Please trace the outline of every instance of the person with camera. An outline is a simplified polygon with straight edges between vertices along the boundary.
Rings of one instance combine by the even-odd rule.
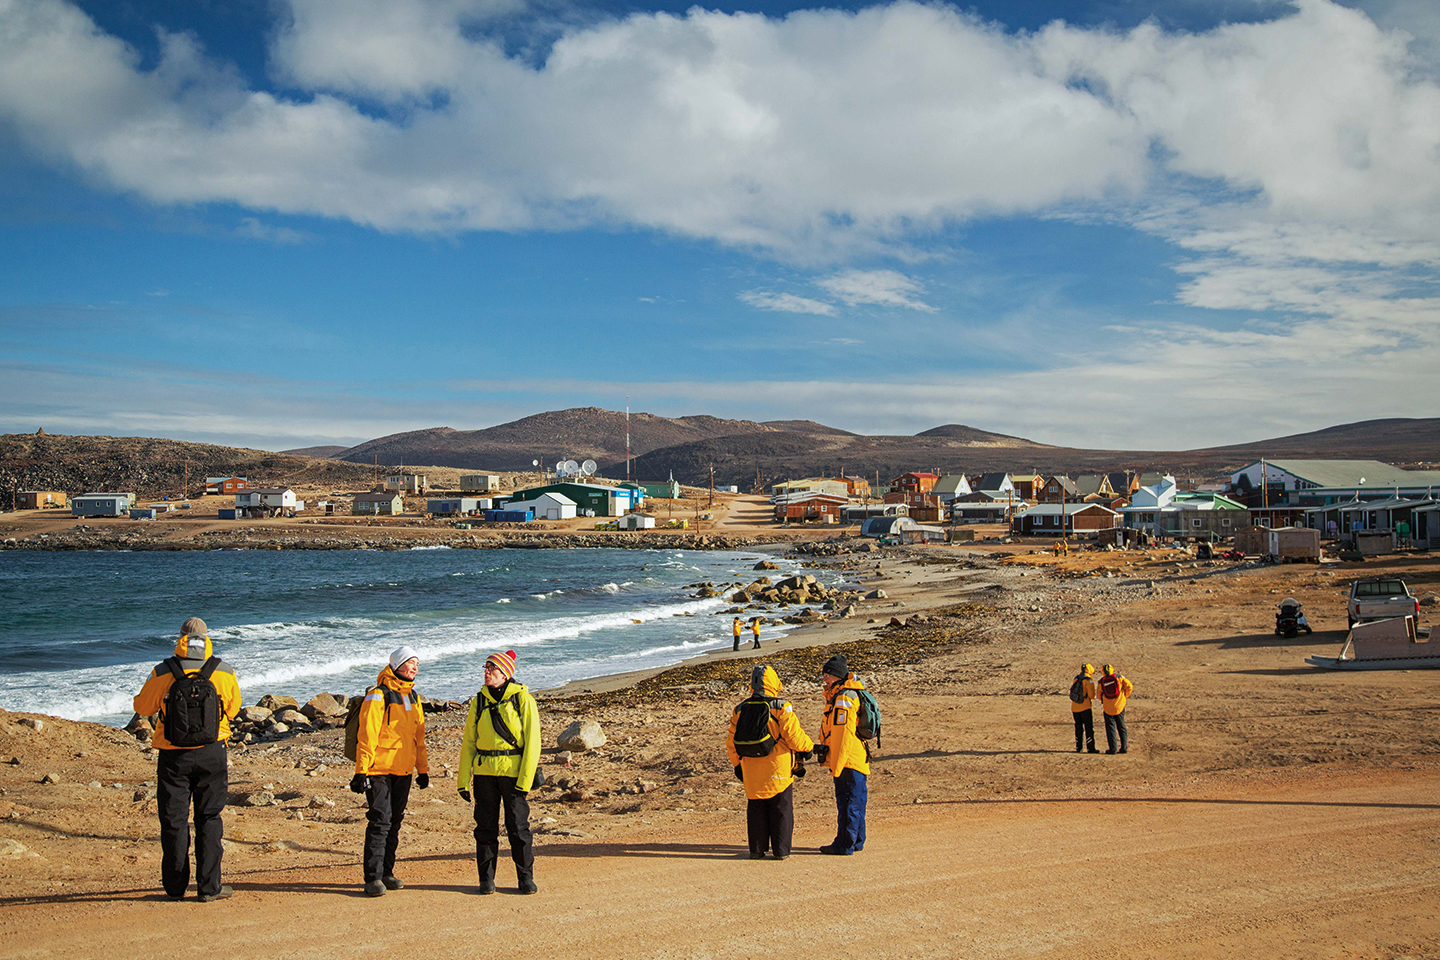
[[[464,725],[457,788],[462,800],[474,803],[476,854],[480,894],[493,894],[498,848],[498,819],[502,810],[520,894],[535,894],[538,889],[534,879],[533,839],[529,823],[528,793],[536,784],[541,741],[537,702],[526,686],[514,680],[516,655],[513,650],[487,656],[484,667],[484,685],[471,701]]]
[[[405,885],[394,873],[398,839],[412,784],[422,790],[429,788],[424,711],[413,689],[419,666],[418,654],[406,645],[395,650],[378,676],[376,686],[366,693],[360,709],[356,746],[356,768],[349,788],[355,793],[366,793],[368,810],[363,865],[364,893],[375,898]]]
[[[769,851],[779,861],[790,856],[793,831],[793,785],[797,777],[805,774],[800,762],[810,758],[814,743],[802,728],[789,702],[780,698],[782,683],[773,667],[759,665],[753,669],[751,682],[752,696],[735,707],[730,723],[727,748],[737,778],[743,782],[747,798],[747,828],[750,859],[763,859]]]
[[[857,692],[865,688],[863,683],[852,674],[843,655],[835,654],[821,668],[825,702],[820,737],[815,747],[815,757],[830,769],[834,781],[837,810],[837,835],[832,842],[819,848],[823,855],[850,855],[863,850],[866,837],[865,818],[868,795],[868,748],[856,731],[860,704]]]
[[[214,655],[206,623],[196,616],[184,620],[173,656],[155,667],[132,704],[140,717],[160,716],[150,744],[158,751],[156,790],[160,826],[162,887],[170,900],[182,900],[190,881],[190,811],[193,803],[197,898],[204,903],[232,897],[232,888],[221,883],[223,812],[228,796],[228,761],[226,744],[230,736],[229,720],[239,714],[243,702],[233,668]]]

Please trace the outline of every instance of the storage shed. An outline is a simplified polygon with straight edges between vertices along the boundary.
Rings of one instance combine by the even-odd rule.
[[[78,517],[121,517],[126,516],[133,500],[132,495],[128,493],[90,493],[71,499],[72,515]]]
[[[532,511],[534,519],[549,520],[574,519],[577,515],[577,503],[565,495],[553,492],[546,492],[532,498],[510,500],[506,505],[506,511]]]
[[[439,516],[455,516],[468,514],[489,507],[489,500],[483,501],[478,498],[459,497],[428,500],[426,509],[428,513]],[[481,507],[481,502],[485,502],[485,508]]]
[[[633,513],[618,519],[618,529],[630,530],[653,529],[655,525],[655,518],[647,514]]]
[[[67,504],[67,498],[65,493],[57,491],[19,491],[17,501],[17,509],[31,509],[64,508]]]
[[[352,500],[352,515],[398,515],[404,512],[403,499],[399,493],[392,492],[359,493]]]
[[[477,473],[460,476],[460,491],[465,492],[497,492],[500,488],[500,475]]]

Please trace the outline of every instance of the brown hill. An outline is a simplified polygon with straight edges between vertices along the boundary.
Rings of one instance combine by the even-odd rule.
[[[547,412],[481,430],[459,431],[444,426],[386,436],[357,446],[339,455],[342,460],[369,464],[376,455],[381,462],[435,464],[465,469],[530,470],[535,459],[548,466],[562,459],[593,459],[599,462],[623,462],[626,448],[626,414],[590,407]],[[702,416],[667,418],[645,413],[631,413],[629,425],[631,451],[635,454],[721,436],[775,433],[778,429],[764,424]]]
[[[279,452],[283,454],[316,458],[330,458],[351,448],[341,445],[322,445],[309,447],[290,449]]]
[[[1079,474],[1121,470],[1164,470],[1182,478],[1217,479],[1258,458],[1331,459],[1375,459],[1398,464],[1422,464],[1440,457],[1440,418],[1379,420],[1335,426],[1314,432],[1227,446],[1176,451],[1102,450],[1050,446],[960,425],[947,425],[912,436],[821,435],[791,431],[754,436],[719,437],[651,451],[640,458],[636,475],[643,478],[673,476],[685,483],[706,483],[713,465],[716,483],[753,488],[757,473],[766,485],[776,480],[810,475],[847,473],[884,481],[909,470],[972,474],[994,471]],[[610,463],[601,469],[613,472],[618,466]]]
[[[252,486],[272,484],[331,483],[347,488],[367,489],[373,478],[373,468],[346,462],[265,451],[155,438],[16,434],[0,436],[0,486],[8,506],[9,492],[24,489],[57,490],[72,493],[96,490],[129,491],[145,497],[181,492],[188,478],[189,492],[202,491],[205,476],[235,475],[248,477]]]

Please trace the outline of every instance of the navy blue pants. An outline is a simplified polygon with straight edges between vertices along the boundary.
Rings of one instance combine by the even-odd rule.
[[[1128,741],[1127,730],[1123,710],[1121,713],[1114,715],[1106,714],[1104,723],[1108,748],[1108,752],[1115,753],[1117,746],[1117,732],[1118,734],[1118,747],[1121,752],[1128,752]]]
[[[834,781],[837,810],[837,834],[832,846],[841,853],[847,854],[863,850],[866,838],[865,815],[868,796],[867,776],[847,766]]]

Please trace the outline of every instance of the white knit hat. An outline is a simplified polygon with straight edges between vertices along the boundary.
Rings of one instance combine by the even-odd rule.
[[[396,670],[406,662],[411,659],[418,659],[419,655],[414,649],[409,646],[401,646],[391,653],[389,657],[389,665],[392,670]]]

